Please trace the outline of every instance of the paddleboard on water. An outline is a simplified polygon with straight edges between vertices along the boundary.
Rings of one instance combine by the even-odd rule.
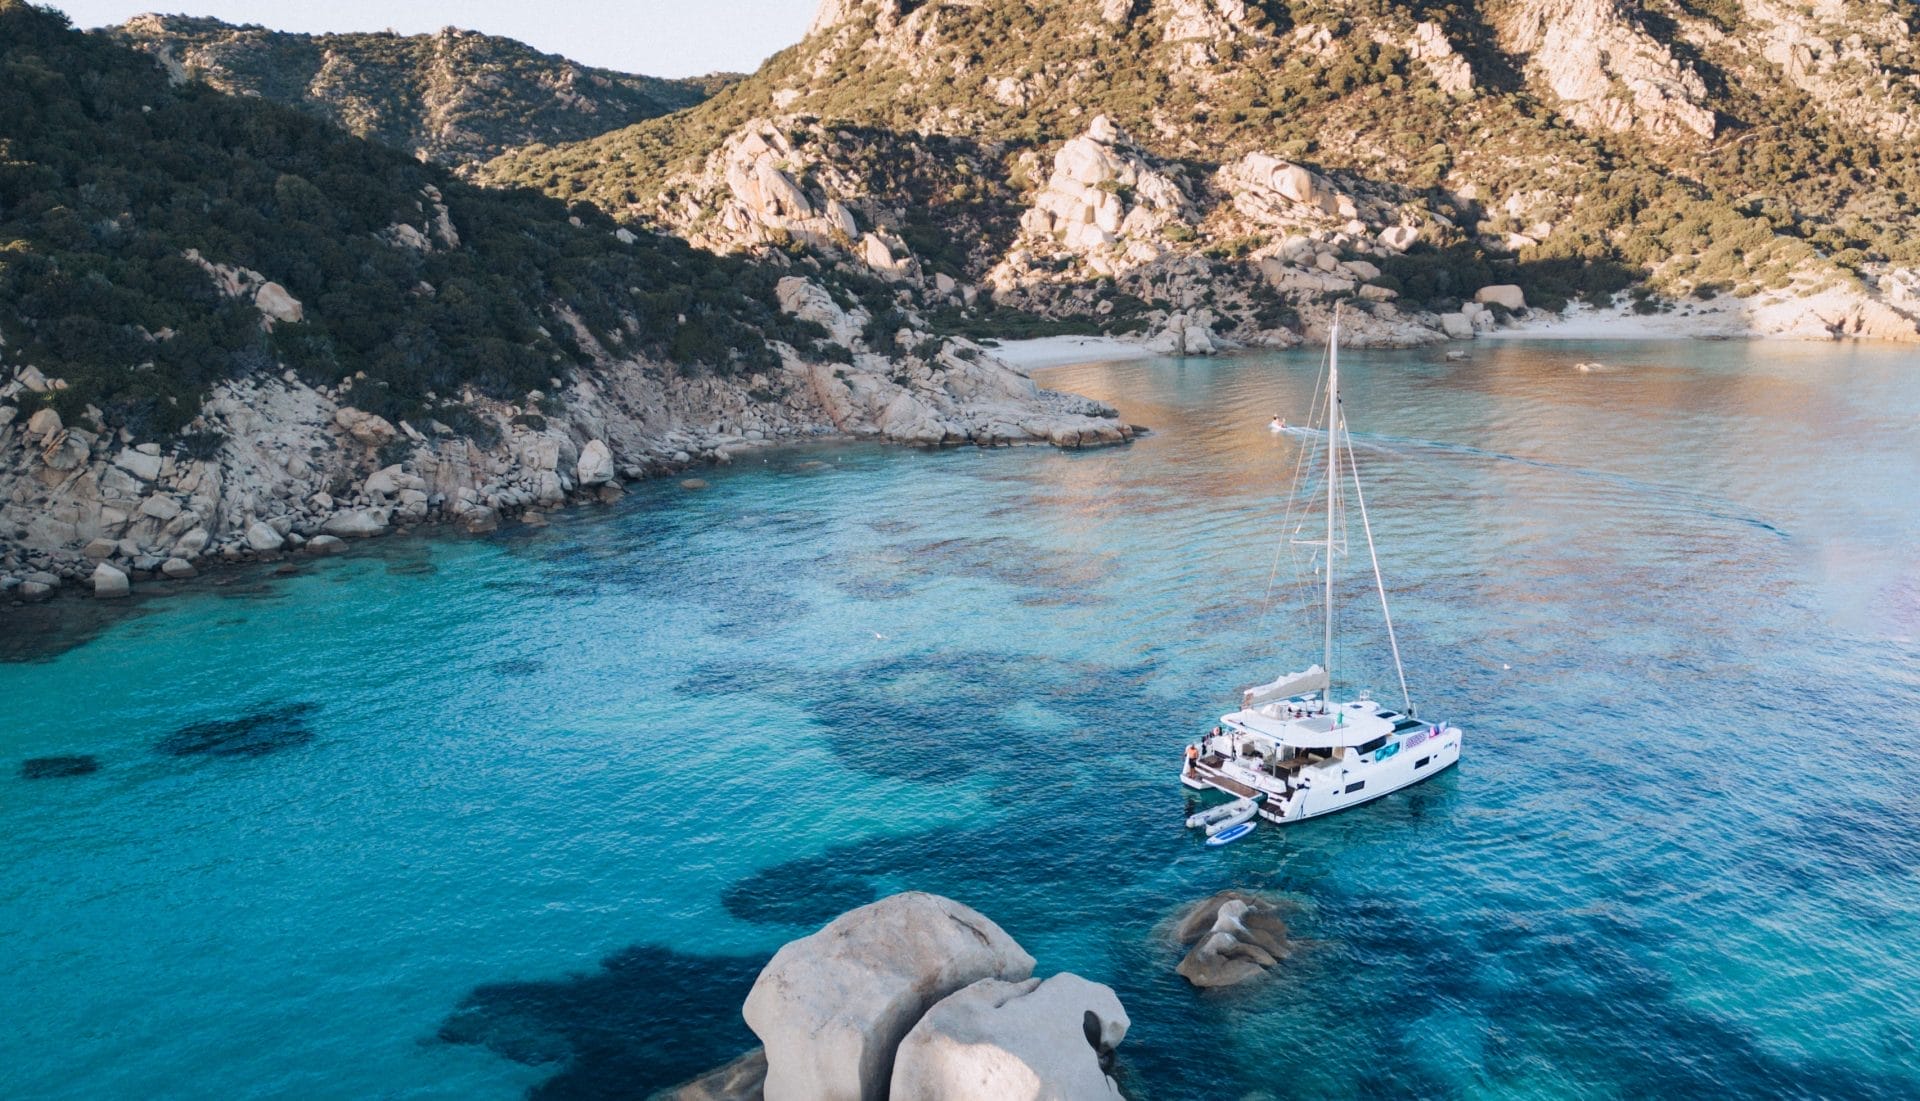
[[[1206,842],[1207,846],[1221,846],[1237,840],[1252,832],[1255,828],[1256,823],[1252,821],[1246,821],[1230,827],[1208,838]]]

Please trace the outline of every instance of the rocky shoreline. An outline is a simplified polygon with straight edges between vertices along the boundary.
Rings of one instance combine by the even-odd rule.
[[[859,438],[921,446],[1044,444],[1071,449],[1125,443],[1137,430],[1100,402],[1047,390],[979,345],[903,328],[894,340],[907,353],[884,356],[866,347],[867,312],[843,309],[818,285],[796,277],[780,284],[782,308],[827,329],[845,361],[810,362],[783,348],[780,369],[743,378],[685,377],[662,365],[597,355],[594,370],[511,402],[463,393],[464,432],[431,418],[394,421],[357,407],[353,379],[334,387],[310,385],[291,372],[224,383],[207,398],[185,439],[164,446],[110,427],[96,409],[69,425],[53,406],[64,384],[29,366],[0,387],[0,604],[35,602],[75,590],[109,598],[127,595],[134,584],[188,579],[208,566],[338,553],[354,540],[435,524],[483,534],[511,519],[585,501],[618,499],[624,483],[732,461],[736,455],[779,442]]]

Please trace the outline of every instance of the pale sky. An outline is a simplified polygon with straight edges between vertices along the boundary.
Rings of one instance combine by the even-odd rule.
[[[89,28],[122,23],[132,16],[153,11],[215,17],[231,23],[256,23],[275,29],[308,33],[393,30],[406,34],[432,32],[449,25],[519,39],[545,52],[560,54],[585,64],[653,76],[682,77],[717,71],[751,72],[768,56],[801,39],[819,0],[534,0],[309,0],[303,3],[238,0],[51,0],[51,5],[67,13],[78,27]]]

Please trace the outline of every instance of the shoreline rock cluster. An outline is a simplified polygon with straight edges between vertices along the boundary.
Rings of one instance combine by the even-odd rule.
[[[851,911],[815,933],[783,946],[763,970],[747,999],[742,1013],[764,1047],[680,1087],[655,1095],[655,1101],[998,1101],[1016,1097],[1069,1101],[1115,1101],[1122,1095],[1108,1071],[1131,1022],[1112,989],[1069,973],[1034,979],[1035,960],[995,923],[968,907],[940,896],[908,891]]]
[[[868,439],[926,446],[1044,444],[1075,449],[1127,442],[1137,431],[1100,402],[1046,390],[975,343],[903,329],[898,338],[906,354],[883,356],[866,348],[866,311],[842,309],[823,287],[795,276],[780,284],[782,308],[827,327],[845,362],[811,362],[784,348],[780,368],[742,378],[687,378],[657,364],[596,355],[596,368],[511,402],[462,393],[458,402],[483,431],[462,434],[432,418],[394,421],[357,406],[352,378],[335,387],[312,387],[292,372],[225,382],[208,395],[185,440],[164,446],[108,425],[96,409],[68,424],[54,406],[64,383],[28,366],[0,385],[0,603],[41,600],[77,587],[103,597],[125,596],[135,583],[189,578],[208,565],[340,552],[347,542],[426,524],[456,525],[473,534],[494,530],[505,519],[584,501],[618,499],[623,483],[713,463],[774,442],[834,438]]]

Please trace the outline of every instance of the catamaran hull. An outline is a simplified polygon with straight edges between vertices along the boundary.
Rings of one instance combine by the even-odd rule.
[[[1180,778],[1183,785],[1196,790],[1216,790],[1243,797],[1250,791],[1264,793],[1267,798],[1258,811],[1259,818],[1275,825],[1289,825],[1360,806],[1411,787],[1454,766],[1459,760],[1463,735],[1458,727],[1448,727],[1440,736],[1399,754],[1389,761],[1365,764],[1334,775],[1317,777],[1314,785],[1291,791],[1249,769],[1212,768],[1205,765],[1183,769]]]

